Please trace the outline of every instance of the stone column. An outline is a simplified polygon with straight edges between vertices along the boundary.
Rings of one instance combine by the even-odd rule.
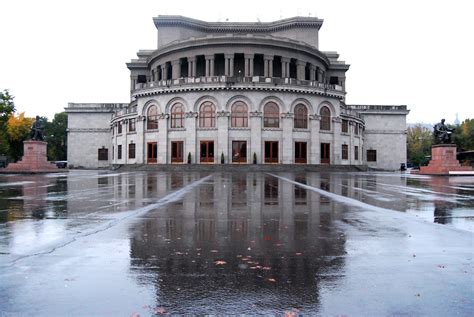
[[[310,126],[311,140],[309,145],[310,147],[308,152],[310,153],[309,158],[309,163],[312,164],[320,164],[320,140],[319,136],[320,126],[320,116],[316,114],[314,114],[309,116],[310,124]]]
[[[331,160],[331,164],[341,164],[342,155],[341,143],[342,145],[341,138],[341,123],[342,121],[340,117],[333,117],[332,120],[332,130],[331,128],[333,135],[333,145]]]
[[[188,77],[195,77],[196,75],[196,57],[194,56],[190,57],[188,57]]]
[[[187,133],[187,138],[186,136],[184,147],[184,151],[183,155],[186,163],[187,161],[188,153],[191,153],[191,162],[196,163],[200,160],[196,157],[197,153],[196,136],[197,138],[196,123],[198,113],[190,111],[190,112],[185,113],[185,121],[184,125]]]
[[[283,113],[281,117],[282,121],[282,127],[283,131],[282,136],[282,147],[281,145],[282,153],[282,162],[280,163],[287,164],[294,164],[293,147],[293,137],[292,139],[293,131],[293,122],[294,114],[289,112],[287,113]]]
[[[166,63],[162,65],[162,80],[167,80],[168,76],[168,69]]]
[[[320,68],[318,68],[318,79],[317,77],[318,82],[323,83],[324,83],[323,74],[323,70]]]
[[[155,71],[156,73],[155,81],[158,82],[159,80],[159,78],[160,66],[157,66]]]
[[[297,76],[296,76],[298,80],[305,80],[305,69],[306,63],[303,61],[297,60],[296,64],[297,68]]]
[[[288,78],[290,74],[289,70],[289,66],[290,60],[291,59],[284,57],[281,58],[282,64],[282,78]]]
[[[221,153],[224,153],[224,159],[225,163],[230,163],[231,161],[229,154],[228,138],[229,124],[229,112],[225,111],[218,111],[217,114],[217,128],[218,132],[217,147],[217,154],[219,165],[220,163]]]
[[[273,77],[273,56],[271,55],[264,55],[264,77]]]
[[[178,79],[180,77],[180,73],[181,67],[180,60],[175,60],[171,62],[172,68],[172,79]]]
[[[269,56],[267,57],[268,59],[268,77],[272,78],[273,76],[273,56]]]
[[[169,115],[163,113],[158,116],[158,125],[159,129],[157,145],[157,163],[162,164],[166,164],[169,162],[168,157],[169,157],[168,152],[168,119]]]
[[[205,76],[207,77],[214,76],[214,55],[206,55],[205,58],[205,63],[206,61],[205,68]]]
[[[250,145],[247,146],[250,151],[248,154],[250,158],[250,162],[253,163],[253,153],[256,153],[257,157],[257,163],[259,164],[263,163],[262,140],[261,141],[262,131],[262,119],[263,115],[262,112],[254,111],[256,112],[249,112],[249,125],[251,131],[250,136],[251,134]]]
[[[229,60],[229,76],[233,77],[234,75],[234,54],[232,54]]]
[[[245,69],[244,74],[246,77],[250,77],[253,76],[254,72],[254,64],[253,66],[254,60],[254,54],[244,54],[245,64]]]
[[[315,81],[316,79],[316,66],[315,66],[311,64],[310,67],[310,79],[311,81]]]

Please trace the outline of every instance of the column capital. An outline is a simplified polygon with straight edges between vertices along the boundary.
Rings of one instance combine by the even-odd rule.
[[[254,58],[254,54],[244,54],[244,58],[249,59],[253,59]]]
[[[316,70],[316,66],[312,64],[309,65],[310,70],[315,71]]]
[[[273,55],[264,55],[264,60],[268,60],[273,61],[274,57]]]
[[[180,60],[173,60],[172,62],[171,60],[171,65],[174,66],[175,65],[179,65],[180,64]]]
[[[205,59],[208,60],[213,60],[215,58],[214,54],[210,55],[205,55]]]
[[[296,60],[296,65],[299,66],[306,66],[306,62],[301,60]]]
[[[281,57],[281,61],[287,63],[289,63],[291,59],[286,57]]]
[[[226,59],[229,58],[234,58],[235,54],[233,53],[229,54],[224,54],[224,56]]]
[[[192,57],[187,57],[188,62],[195,62],[196,60],[196,56],[190,56]]]

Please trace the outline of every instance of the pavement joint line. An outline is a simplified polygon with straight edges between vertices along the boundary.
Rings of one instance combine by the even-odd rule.
[[[133,210],[132,213],[120,218],[108,221],[102,228],[80,234],[78,236],[74,236],[68,241],[56,246],[49,250],[20,256],[10,262],[10,264],[5,266],[14,266],[18,262],[27,258],[44,255],[51,254],[57,250],[75,242],[76,241],[81,238],[86,237],[108,230],[123,221],[133,217],[138,217],[143,214],[145,214],[152,210],[181,199],[188,191],[200,185],[212,177],[213,175],[211,174],[189,184],[161,198],[155,203]]]
[[[342,204],[349,205],[361,208],[364,211],[384,212],[388,212],[399,217],[409,217],[414,220],[425,224],[432,225],[442,226],[443,229],[447,230],[451,230],[457,232],[462,232],[466,233],[466,231],[433,223],[428,222],[422,219],[415,217],[411,217],[408,214],[399,212],[399,211],[371,205],[355,199],[335,194],[312,186],[294,181],[285,177],[270,173],[266,173],[266,174],[280,179],[314,192],[318,193],[331,199],[337,202]]]

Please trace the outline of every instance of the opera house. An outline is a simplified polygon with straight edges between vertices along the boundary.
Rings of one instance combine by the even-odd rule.
[[[320,51],[318,39],[323,20],[312,17],[297,17],[265,23],[206,22],[180,16],[158,16],[153,19],[157,32],[157,48],[152,50],[140,50],[127,66],[130,71],[130,102],[121,104],[69,103],[66,109],[68,116],[68,159],[70,168],[96,168],[132,164],[297,164],[366,165],[373,168],[395,170],[406,161],[406,116],[408,112],[406,105],[346,105],[346,73],[350,67],[333,51]]]

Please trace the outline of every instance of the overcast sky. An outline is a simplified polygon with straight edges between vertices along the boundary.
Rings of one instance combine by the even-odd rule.
[[[105,102],[120,103],[129,101],[129,73],[125,63],[136,57],[138,49],[156,49],[156,30],[151,17],[163,14],[177,14],[208,21],[269,21],[296,16],[316,16],[325,20],[320,32],[320,51],[338,51],[341,59],[352,65],[346,74],[347,104],[407,104],[410,111],[408,122],[434,123],[444,118],[451,124],[458,112],[459,119],[474,118],[474,103],[472,99],[474,64],[472,60],[474,53],[474,1],[466,0],[400,0],[392,1],[370,0],[315,0],[267,1],[245,0],[232,1],[204,0],[194,1],[122,0],[56,0],[2,0],[0,6],[0,90],[9,89],[15,100],[17,111],[25,111],[27,116],[45,115],[52,119],[55,113],[63,111],[68,102]]]

